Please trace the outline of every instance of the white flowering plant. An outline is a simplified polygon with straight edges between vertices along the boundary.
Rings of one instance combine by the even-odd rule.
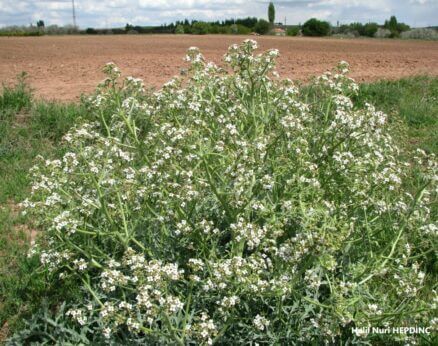
[[[352,328],[372,326],[436,326],[436,292],[431,284],[436,278],[433,265],[438,227],[436,220],[437,161],[420,150],[410,162],[402,161],[398,147],[389,134],[386,115],[368,104],[360,108],[353,103],[359,86],[348,76],[348,64],[342,61],[337,68],[303,86],[279,77],[274,68],[278,50],[256,54],[257,42],[248,39],[239,45],[232,45],[224,57],[224,68],[207,62],[197,48],[189,48],[186,59],[190,66],[187,75],[172,79],[156,92],[148,92],[140,80],[133,78],[122,79],[115,64],[105,66],[107,77],[87,103],[96,121],[78,124],[64,138],[68,151],[57,160],[40,159],[31,172],[33,183],[31,196],[22,203],[43,232],[29,256],[38,256],[42,267],[53,280],[75,282],[81,289],[81,295],[67,303],[66,317],[89,331],[89,337],[113,343],[124,339],[152,344],[236,344],[368,343],[372,341],[420,341],[419,335],[364,335],[352,332]],[[416,179],[407,186],[406,180],[414,170]]]

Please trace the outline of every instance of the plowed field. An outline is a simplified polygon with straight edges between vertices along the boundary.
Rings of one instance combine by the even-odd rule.
[[[77,100],[81,93],[90,93],[103,78],[101,67],[109,61],[115,62],[125,75],[130,75],[144,79],[146,85],[158,87],[174,75],[178,74],[185,65],[182,59],[187,48],[191,46],[198,46],[208,59],[219,63],[229,44],[242,42],[245,36],[227,36],[209,35],[205,36],[149,35],[121,35],[119,36],[80,36],[0,38],[0,82],[11,83],[20,72],[25,71],[30,75],[28,80],[37,96],[45,99],[68,100]],[[296,79],[305,80],[313,75],[321,73],[334,66],[339,60],[347,60],[351,65],[351,76],[360,82],[381,79],[395,79],[400,77],[421,74],[438,75],[438,42],[365,39],[353,39],[269,37],[251,37],[258,41],[261,49],[276,48],[280,50],[281,56],[278,63],[278,70],[282,76]]]

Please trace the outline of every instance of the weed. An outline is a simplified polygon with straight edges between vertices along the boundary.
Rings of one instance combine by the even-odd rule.
[[[436,214],[434,195],[421,188],[427,181],[427,158],[421,151],[415,160],[410,150],[419,147],[436,154],[438,78],[422,77],[360,85],[357,95],[350,80],[327,75],[310,88],[300,88],[286,81],[283,85],[264,73],[272,68],[274,52],[251,58],[251,42],[231,48],[228,59],[237,74],[227,76],[213,65],[206,64],[197,50],[191,50],[188,57],[192,63],[186,88],[175,79],[154,95],[145,93],[140,81],[132,78],[120,84],[118,70],[111,64],[105,67],[109,77],[93,98],[78,105],[34,102],[24,81],[13,88],[5,88],[0,101],[0,186],[0,328],[6,321],[14,335],[8,342],[14,346],[33,342],[103,344],[106,337],[122,344],[159,344],[183,341],[236,343],[253,342],[286,343],[298,340],[310,342],[343,342],[348,340],[381,343],[431,340],[427,336],[385,335],[354,335],[350,327],[372,324],[431,324],[437,271],[433,237]],[[330,129],[330,121],[347,129],[363,115],[377,121],[363,145],[354,146],[355,138],[336,144],[346,132]],[[39,154],[45,156],[32,180],[37,191],[32,203],[41,203],[37,217],[19,216],[17,202],[30,195],[31,181],[27,173]],[[43,232],[35,256],[28,258],[29,230],[37,227]],[[367,150],[370,145],[386,158],[375,168],[363,166],[361,157],[378,155]],[[387,126],[378,122],[386,117],[379,110],[389,114]],[[317,156],[325,152],[321,141],[326,141],[327,159]],[[412,164],[409,168],[401,165],[404,158]],[[377,110],[368,109],[365,103],[373,103]],[[386,148],[377,138],[388,140]],[[389,130],[397,142],[388,138]]]
[[[437,231],[433,206],[436,200],[437,164],[435,157],[419,149],[407,163],[391,133],[387,115],[366,102],[366,92],[347,76],[348,64],[342,61],[333,73],[325,73],[304,89],[275,75],[276,49],[255,56],[256,41],[246,40],[242,45],[232,45],[224,58],[232,74],[206,61],[196,48],[189,49],[186,59],[191,64],[186,80],[175,78],[154,94],[145,93],[141,80],[130,78],[121,81],[119,68],[110,63],[105,66],[107,77],[87,103],[93,120],[80,122],[64,137],[69,152],[51,159],[40,158],[32,170],[32,191],[23,203],[25,210],[45,232],[31,252],[49,280],[60,280],[59,289],[71,285],[80,293],[67,300],[66,317],[91,330],[86,337],[122,342],[121,336],[163,343],[249,343],[286,344],[298,340],[305,343],[418,342],[419,335],[367,335],[352,331],[352,327],[391,325],[432,325],[435,294],[431,284],[436,276],[432,255]],[[411,128],[433,122],[426,107],[419,120],[402,111],[401,117]],[[381,106],[403,103],[391,95],[381,101]]]

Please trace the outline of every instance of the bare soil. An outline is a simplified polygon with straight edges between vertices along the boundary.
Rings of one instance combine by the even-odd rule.
[[[130,75],[143,79],[148,86],[158,87],[180,71],[185,65],[182,59],[188,47],[193,46],[199,47],[207,59],[220,63],[223,55],[230,44],[242,42],[246,36],[232,36],[210,35],[205,36],[173,35],[122,35],[118,36],[92,36],[24,37],[20,38],[0,37],[0,83],[12,83],[17,75],[23,71],[28,73],[30,83],[38,97],[45,99],[53,99],[66,101],[77,100],[82,93],[91,93],[104,76],[101,71],[102,66],[109,61],[115,62],[125,75]],[[438,75],[438,42],[364,39],[303,38],[279,37],[252,37],[258,41],[261,49],[276,48],[280,50],[281,56],[278,63],[278,70],[280,75],[294,79],[304,80],[330,69],[340,60],[347,60],[351,65],[352,71],[351,76],[360,82],[381,79],[392,79],[419,74]]]

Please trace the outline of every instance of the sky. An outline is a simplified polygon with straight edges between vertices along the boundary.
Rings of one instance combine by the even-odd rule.
[[[158,25],[188,18],[209,21],[245,17],[249,16],[267,19],[267,11],[268,1],[258,0],[74,0],[76,9],[77,25],[81,28],[93,27],[97,28],[118,27],[124,27],[126,23],[137,25]],[[284,22],[286,17],[286,24],[300,24],[312,17],[329,21],[335,25],[338,21],[342,23],[375,21],[381,23],[392,15],[396,15],[399,21],[404,22],[415,27],[438,25],[438,0],[322,0],[282,0],[273,1],[276,9],[276,22]],[[63,25],[72,24],[72,0],[0,0],[0,27],[12,25],[28,25],[42,18],[46,25]]]

